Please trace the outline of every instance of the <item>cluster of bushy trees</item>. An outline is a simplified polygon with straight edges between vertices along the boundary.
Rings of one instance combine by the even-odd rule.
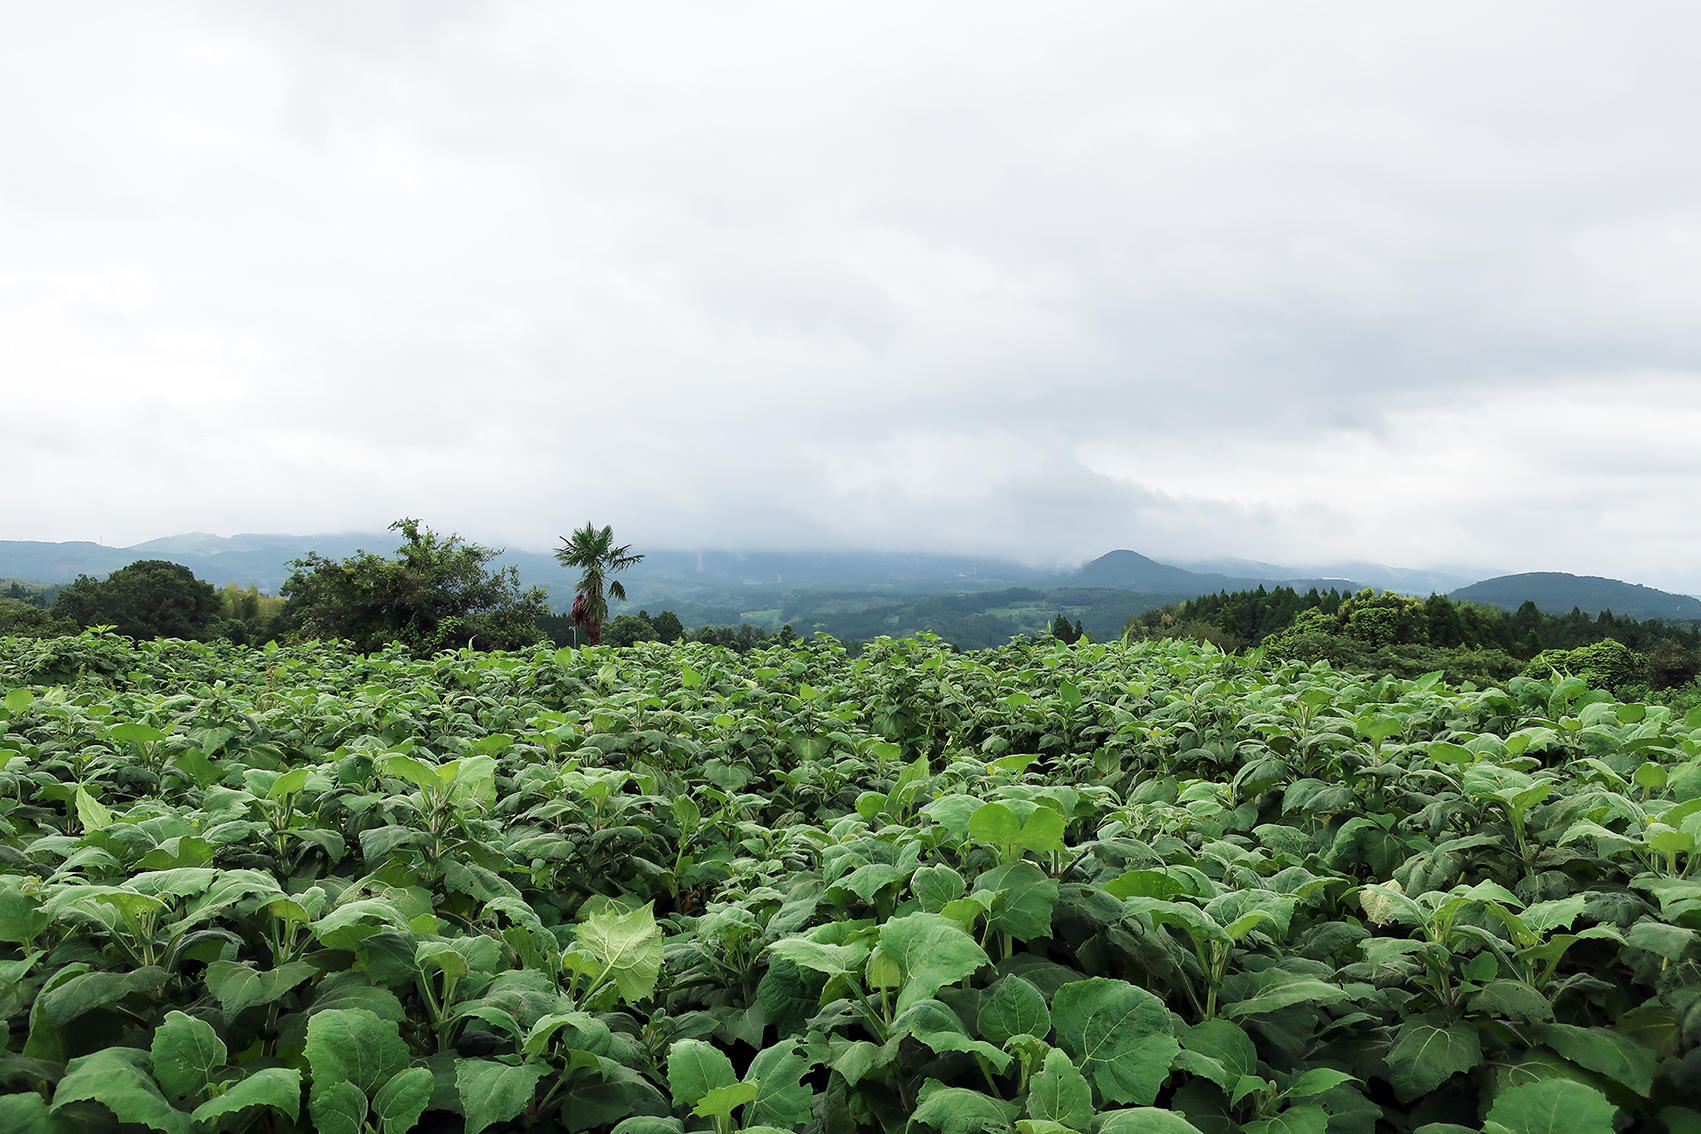
[[[294,562],[279,597],[228,583],[221,591],[168,560],[142,560],[97,579],[84,576],[64,588],[48,589],[14,582],[0,594],[0,636],[54,636],[102,625],[134,638],[222,639],[255,643],[276,639],[338,639],[364,652],[400,643],[421,656],[452,648],[513,649],[548,641],[564,645],[697,641],[745,651],[797,638],[789,621],[777,634],[756,625],[704,625],[689,634],[674,611],[624,613],[605,622],[608,599],[626,594],[613,573],[643,558],[612,542],[612,531],[590,525],[563,539],[557,558],[580,571],[572,613],[552,613],[543,587],[522,588],[515,567],[493,568],[500,551],[434,532],[412,518],[390,525],[403,539],[392,558],[364,551],[339,561],[313,553]],[[1433,595],[1423,599],[1369,589],[1351,592],[1262,588],[1201,596],[1127,618],[1126,637],[1192,637],[1228,650],[1260,646],[1277,656],[1370,672],[1415,675],[1440,669],[1453,682],[1500,683],[1517,674],[1572,673],[1628,699],[1701,700],[1701,625],[1621,618],[1610,613],[1549,615],[1527,602],[1514,613]],[[1043,592],[1014,590],[994,594],[932,597],[925,602],[958,620],[985,620],[989,625],[960,626],[967,648],[1007,641],[1008,625],[988,612],[998,604],[1043,599]],[[1051,636],[1072,643],[1085,637],[1086,626],[1060,612],[1051,625]],[[863,639],[893,632],[887,607],[861,612],[870,621]]]
[[[688,633],[674,611],[664,610],[652,617],[646,609],[633,614],[621,614],[609,621],[602,629],[601,645],[624,647],[643,642],[671,643],[683,640],[723,646],[740,653],[770,645],[788,643],[797,637],[791,625],[786,623],[778,633],[745,622],[736,627],[729,625],[703,625]],[[574,644],[570,620],[564,616],[549,616],[540,623],[558,644]],[[568,636],[559,636],[564,628]]]
[[[83,575],[58,593],[52,611],[53,617],[74,627],[109,626],[119,633],[136,638],[173,637],[187,639],[207,639],[220,613],[220,599],[212,585],[199,579],[185,566],[162,560],[141,560],[114,571],[102,580]]]
[[[1575,674],[1627,698],[1688,698],[1701,671],[1701,626],[1615,617],[1609,610],[1592,617],[1577,609],[1563,615],[1546,614],[1527,601],[1514,613],[1433,595],[1425,599],[1368,589],[1348,592],[1260,588],[1256,590],[1208,595],[1134,616],[1124,630],[1129,637],[1193,637],[1229,650],[1259,646],[1274,654],[1307,662],[1326,660],[1340,667],[1410,676],[1441,669],[1450,681],[1501,682],[1521,673],[1547,677],[1555,670]]]
[[[162,560],[140,560],[100,578],[84,576],[58,591],[50,611],[13,597],[0,598],[0,635],[47,637],[103,626],[132,638],[226,639],[253,644],[278,639],[339,639],[365,652],[400,643],[419,654],[466,646],[484,649],[516,648],[546,640],[536,622],[549,611],[543,588],[522,588],[515,568],[491,569],[490,562],[502,553],[452,536],[443,537],[409,518],[391,525],[403,538],[393,558],[363,551],[339,561],[313,553],[289,564],[292,570],[278,597],[231,583],[218,591],[182,565]]]
[[[1087,634],[1081,622],[1072,622],[1064,613],[1059,613],[1054,620],[1050,632],[1052,637],[1071,644],[1078,642]]]
[[[627,546],[613,546],[610,529],[587,526],[565,541],[559,559],[582,570],[575,602],[577,615],[552,613],[543,587],[522,588],[515,567],[493,568],[502,551],[436,533],[412,518],[390,525],[403,539],[393,557],[362,551],[339,561],[314,553],[290,563],[291,573],[277,597],[231,583],[218,590],[179,564],[158,560],[138,561],[101,579],[85,576],[59,590],[50,611],[38,603],[42,588],[26,589],[20,582],[0,600],[0,636],[52,637],[102,625],[133,638],[225,639],[252,644],[278,639],[336,639],[366,653],[399,643],[421,656],[451,648],[512,649],[544,642],[628,646],[639,642],[692,640],[723,645],[740,652],[796,638],[789,623],[777,634],[757,626],[703,626],[688,634],[674,612],[621,614],[604,624],[608,598],[624,599],[624,588],[608,575],[640,560]]]
[[[409,517],[389,525],[404,538],[394,558],[363,551],[338,562],[314,553],[291,563],[292,573],[281,588],[285,599],[282,614],[287,631],[301,637],[344,640],[360,651],[374,651],[399,642],[421,656],[452,648],[515,649],[543,640],[536,620],[549,611],[547,593],[542,587],[522,588],[514,566],[493,570],[488,565],[502,552],[462,540],[458,535],[442,536]]]

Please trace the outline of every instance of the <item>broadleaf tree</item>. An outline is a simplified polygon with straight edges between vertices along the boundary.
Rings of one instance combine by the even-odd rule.
[[[314,553],[290,563],[293,572],[283,586],[285,622],[300,636],[347,640],[359,651],[371,652],[399,642],[421,657],[449,648],[514,649],[537,643],[543,636],[535,621],[547,612],[547,593],[540,587],[522,588],[516,567],[492,570],[489,565],[502,551],[463,541],[458,535],[442,536],[409,517],[389,525],[405,539],[394,559],[363,551],[339,562]]]
[[[102,580],[83,575],[57,595],[52,616],[82,626],[111,625],[118,633],[137,639],[167,638],[204,639],[219,613],[219,601],[213,585],[197,578],[189,568],[166,560],[139,560],[116,570]]]

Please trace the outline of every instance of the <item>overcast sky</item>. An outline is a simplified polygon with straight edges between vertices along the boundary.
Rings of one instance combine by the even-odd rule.
[[[849,547],[980,552],[1058,564],[1123,546],[1171,560],[1226,554],[1302,565],[1337,559],[1612,575],[1669,589],[1701,592],[1701,83],[1701,7],[1691,4],[844,3],[7,3],[0,53],[0,538],[131,543],[178,532],[378,530],[402,514],[491,543],[540,549],[589,519],[644,547]]]

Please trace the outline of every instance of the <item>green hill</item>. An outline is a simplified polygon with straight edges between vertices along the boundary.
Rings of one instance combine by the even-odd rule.
[[[1701,620],[1701,599],[1603,577],[1574,575],[1560,572],[1529,572],[1484,580],[1451,592],[1450,598],[1515,610],[1527,600],[1546,613],[1562,614],[1575,608],[1592,615],[1608,609],[1616,615],[1645,619]]]

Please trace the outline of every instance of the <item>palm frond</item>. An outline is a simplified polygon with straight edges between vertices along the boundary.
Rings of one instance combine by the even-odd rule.
[[[583,528],[574,530],[570,536],[560,536],[561,546],[556,549],[555,558],[563,567],[578,568],[582,572],[575,588],[593,609],[606,611],[605,596],[626,601],[626,592],[619,582],[610,583],[605,577],[610,573],[631,567],[644,558],[642,554],[632,554],[630,544],[613,546],[612,525],[606,525],[600,529],[588,522]]]

